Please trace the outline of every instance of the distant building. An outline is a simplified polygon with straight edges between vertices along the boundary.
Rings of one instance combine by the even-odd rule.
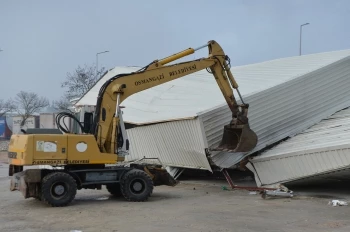
[[[4,117],[0,117],[0,139],[7,139],[11,136],[11,132],[8,127],[6,120],[6,116],[2,116]]]
[[[55,119],[57,114],[60,111],[52,107],[48,107],[46,108],[40,112],[40,124],[39,128],[47,128],[51,129],[53,128],[57,128],[56,121]]]
[[[12,134],[22,134],[21,129],[25,129],[24,130],[31,128],[38,128],[39,123],[39,119],[40,120],[38,115],[35,115],[31,116],[27,119],[26,120],[24,125],[22,127],[21,124],[23,120],[22,116],[13,116],[12,119]]]

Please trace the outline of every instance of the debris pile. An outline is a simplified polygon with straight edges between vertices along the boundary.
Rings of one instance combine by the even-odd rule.
[[[333,200],[329,202],[328,205],[337,206],[346,206],[349,204],[347,202],[338,200]]]

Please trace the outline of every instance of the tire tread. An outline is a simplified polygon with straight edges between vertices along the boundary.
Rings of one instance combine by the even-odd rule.
[[[149,175],[145,172],[141,170],[137,169],[133,169],[129,171],[122,177],[121,184],[121,190],[122,194],[127,201],[140,202],[142,202],[147,201],[153,192],[153,188],[154,188],[153,182]],[[126,189],[127,189],[125,185],[128,180],[134,177],[136,177],[138,176],[145,179],[143,180],[146,180],[146,185],[147,185],[146,189],[147,189],[146,195],[142,196],[131,196]]]
[[[112,195],[116,197],[122,196],[121,187],[119,186],[122,186],[118,183],[119,184],[107,184],[106,187],[107,191]]]
[[[76,194],[77,189],[77,185],[75,180],[72,176],[67,173],[63,172],[53,172],[48,174],[42,179],[41,190],[41,201],[53,207],[62,207],[68,205],[74,198]],[[50,192],[50,188],[49,183],[52,179],[58,179],[60,178],[67,178],[68,181],[70,186],[69,191],[68,189],[70,195],[69,199],[63,203],[53,201],[48,198],[50,197],[46,195],[51,193]]]

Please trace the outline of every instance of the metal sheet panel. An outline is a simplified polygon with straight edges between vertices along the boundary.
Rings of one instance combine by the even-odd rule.
[[[40,128],[57,128],[56,124],[55,115],[54,113],[46,113],[44,114],[40,114]]]
[[[135,94],[127,98],[122,104],[126,107],[124,110],[124,120],[127,122],[140,125],[158,122],[175,120],[193,118],[204,112],[225,104],[225,100],[212,74],[210,74],[205,70],[200,71]],[[246,98],[249,96],[268,90],[273,87],[282,84],[287,81],[323,67],[350,55],[350,50],[338,51],[291,57],[248,65],[232,67],[231,70],[239,85],[241,94]],[[77,102],[75,106],[95,105],[100,87],[110,78],[121,73],[129,73],[140,69],[140,67],[115,67],[102,77],[100,81]]]
[[[213,160],[219,167],[230,167],[235,164],[245,156],[249,155],[285,138],[296,135],[304,130],[336,112],[350,105],[350,96],[348,92],[350,88],[350,56],[322,68],[296,78],[294,78],[279,85],[249,96],[244,99],[250,103],[250,111],[249,115],[251,127],[257,134],[259,139],[257,147],[252,151],[246,154],[241,153],[233,155],[219,152],[212,154]],[[209,140],[208,144],[214,144],[218,142],[222,135],[221,131],[224,124],[229,122],[229,113],[222,108],[216,111],[212,111],[202,115],[204,125],[213,123],[212,117],[218,117],[223,119],[222,121],[218,120],[215,126],[204,126],[206,134]]]
[[[301,133],[283,142],[262,154],[252,159],[249,169],[254,170],[258,185],[269,185],[279,183],[284,183],[301,179],[308,178],[321,174],[331,173],[348,168],[350,168],[350,108],[338,112]]]
[[[151,158],[159,158],[163,165],[174,167],[191,168],[208,170],[212,171],[205,153],[204,136],[201,131],[200,121],[197,119],[188,120],[176,121],[133,128],[127,130],[127,134],[130,141],[130,154],[126,157],[127,161],[131,161],[140,159],[144,157]]]

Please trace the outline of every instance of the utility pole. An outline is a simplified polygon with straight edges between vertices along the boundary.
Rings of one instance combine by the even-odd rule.
[[[309,23],[305,23],[305,24],[300,25],[300,39],[299,52],[299,56],[301,56],[301,51],[302,37],[302,27],[306,25],[309,25]]]
[[[104,52],[100,52],[96,53],[96,76],[98,73],[98,55],[100,54],[110,52],[108,51],[102,51]]]

